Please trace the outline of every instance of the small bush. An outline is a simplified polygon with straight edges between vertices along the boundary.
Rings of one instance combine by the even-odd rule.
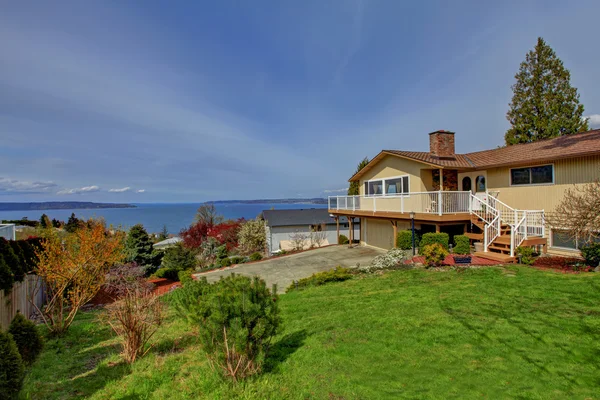
[[[307,287],[314,286],[319,286],[329,282],[335,282],[344,281],[352,278],[352,275],[349,269],[339,266],[334,269],[314,274],[307,278],[300,279],[297,283],[293,283],[287,288],[286,293],[297,289],[303,289]]]
[[[220,245],[216,250],[216,256],[217,260],[222,260],[228,257],[228,253],[227,246],[225,245]]]
[[[523,247],[519,246],[516,250],[517,256],[518,254],[521,258],[521,263],[525,265],[533,265],[535,260],[535,253],[533,248],[531,247]]]
[[[16,398],[22,387],[23,381],[25,374],[24,366],[16,344],[11,334],[7,332],[0,331],[0,398],[5,399],[11,399]]]
[[[455,236],[454,237],[454,242],[455,246],[453,250],[455,254],[463,255],[467,255],[471,253],[470,242],[469,238],[467,236],[463,235],[457,235]]]
[[[162,267],[165,268],[181,270],[193,269],[198,265],[198,261],[193,251],[183,246],[184,245],[180,243],[175,246],[170,247],[165,250],[164,255],[162,259]]]
[[[178,274],[178,279],[181,283],[185,285],[188,282],[194,279],[192,277],[193,271],[191,270],[185,270],[183,271],[179,271]]]
[[[159,278],[170,279],[168,280],[178,281],[179,279],[179,274],[180,270],[177,268],[159,268],[153,275],[154,277]]]
[[[419,244],[419,254],[424,255],[424,247],[433,244],[439,244],[446,250],[448,250],[449,244],[449,235],[446,233],[425,233],[422,238]]]
[[[26,365],[30,365],[37,359],[43,348],[43,339],[36,326],[33,322],[24,317],[21,313],[17,313],[10,324],[8,332],[12,335],[23,361]]]
[[[246,257],[238,256],[236,256],[231,258],[231,263],[234,264],[242,264],[246,262]]]
[[[597,267],[600,263],[600,243],[590,243],[581,247],[581,253],[585,260],[589,265],[593,267]]]
[[[125,361],[131,364],[138,358],[143,356],[150,350],[149,341],[162,323],[163,315],[163,306],[158,296],[152,293],[154,286],[146,281],[143,268],[124,265],[112,268],[107,276],[106,290],[116,298],[115,302],[106,306],[106,313],[100,314],[100,319],[107,323],[119,337],[123,348],[122,355]]]
[[[408,250],[412,249],[412,231],[404,230],[398,232],[396,238],[396,247],[403,250]],[[415,244],[417,243],[415,240]]]
[[[349,244],[349,240],[347,236],[342,234],[340,234],[339,237],[338,244],[342,245]]]
[[[441,244],[437,243],[426,245],[423,249],[423,254],[425,257],[425,261],[427,266],[434,267],[442,265],[443,261],[449,253]]]
[[[358,268],[360,272],[368,273],[372,273],[377,271],[389,269],[393,269],[402,266],[406,266],[405,261],[412,259],[412,254],[410,251],[397,248],[392,248],[394,249],[389,250],[386,254],[380,255],[374,258],[371,265]]]
[[[229,258],[225,258],[220,261],[221,268],[222,267],[228,267],[232,265],[232,260]]]
[[[199,323],[199,338],[204,349],[207,353],[212,366],[225,376],[231,378],[234,382],[260,372],[266,357],[271,339],[277,334],[281,320],[279,314],[278,299],[275,286],[271,292],[263,280],[257,277],[252,278],[233,274],[212,284],[208,284],[205,279],[192,282],[174,292],[172,301],[177,311],[185,316],[189,321]]]
[[[263,257],[261,253],[257,252],[250,254],[250,260],[253,261],[257,261],[262,260]]]

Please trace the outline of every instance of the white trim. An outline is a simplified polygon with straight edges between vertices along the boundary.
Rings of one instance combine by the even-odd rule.
[[[555,184],[555,163],[546,163],[544,164],[532,165],[509,168],[509,172],[508,177],[510,187],[536,186],[549,186]],[[512,184],[512,169],[521,169],[539,167],[548,166],[548,165],[552,167],[552,183],[539,183],[533,184],[535,183],[523,184]],[[530,172],[530,182],[532,177]]]
[[[411,179],[410,174],[403,174],[405,175],[387,177],[383,178],[373,179],[363,181],[363,191],[365,182],[368,188],[370,182],[382,182],[382,194],[369,194],[365,193],[364,196],[367,197],[391,197],[396,196],[394,197],[408,196],[411,194],[410,187],[410,181]],[[386,180],[401,179],[405,177],[409,178],[408,179],[408,191],[403,190],[405,189],[402,180],[402,187],[403,193],[394,193],[389,196],[386,192]]]

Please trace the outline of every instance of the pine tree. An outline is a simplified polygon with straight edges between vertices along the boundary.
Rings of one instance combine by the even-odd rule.
[[[359,181],[354,181],[350,183],[347,194],[350,196],[354,196],[359,195]],[[355,174],[362,170],[369,162],[369,160],[366,156],[358,165]]]
[[[23,363],[16,344],[11,334],[0,330],[0,399],[10,399],[17,398],[18,394],[22,387],[25,371]]]
[[[125,245],[127,256],[127,261],[136,263],[141,266],[158,266],[157,262],[160,263],[160,259],[157,257],[157,253],[153,252],[153,244],[147,232],[142,224],[136,224],[129,230]]]
[[[76,217],[74,213],[72,213],[64,227],[64,229],[68,232],[72,233],[76,231],[81,225],[81,221]]]
[[[583,118],[584,106],[579,103],[579,95],[576,88],[572,87],[570,83],[570,72],[565,67],[552,48],[540,37],[534,49],[527,54],[525,61],[521,63],[519,71],[515,76],[517,82],[511,87],[514,94],[506,117],[511,124],[511,128],[505,133],[505,140],[507,145],[530,142],[565,135],[583,132],[589,129],[587,120]]]
[[[43,228],[48,228],[52,226],[52,224],[48,216],[45,213],[41,215],[40,220],[40,227]]]
[[[158,238],[159,240],[160,241],[164,240],[168,238],[168,229],[166,225],[163,225],[163,227],[160,233]]]

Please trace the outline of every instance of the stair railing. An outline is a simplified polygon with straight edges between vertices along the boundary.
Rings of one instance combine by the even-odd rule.
[[[484,252],[488,252],[488,248],[491,243],[500,235],[500,230],[501,228],[499,214],[488,224],[486,224],[484,231]]]
[[[487,199],[483,199],[471,194],[470,197],[470,211],[485,223],[484,230],[484,251],[487,252],[490,244],[500,235],[501,227],[501,223],[500,212],[495,207],[491,205],[489,200],[490,196],[486,196]]]

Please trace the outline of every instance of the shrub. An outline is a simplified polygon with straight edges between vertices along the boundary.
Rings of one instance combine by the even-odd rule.
[[[228,257],[227,245],[222,245],[216,248],[216,257],[218,261],[220,261]]]
[[[234,264],[242,264],[246,262],[246,258],[241,256],[235,256],[231,258],[231,263]]]
[[[464,255],[470,254],[471,253],[470,242],[469,238],[467,236],[463,235],[457,235],[455,236],[454,237],[454,245],[455,243],[454,252],[455,254]]]
[[[178,279],[181,283],[185,285],[188,281],[189,282],[193,280],[192,276],[193,272],[192,270],[184,270],[178,272]]]
[[[327,271],[314,274],[307,278],[300,279],[297,283],[293,283],[287,288],[286,293],[297,289],[303,289],[307,287],[314,286],[319,286],[329,282],[335,282],[344,281],[352,278],[352,275],[349,269],[339,266],[335,268]]]
[[[261,253],[257,252],[254,253],[250,255],[250,260],[253,261],[257,261],[262,260],[263,257]]]
[[[585,260],[590,266],[595,267],[600,265],[600,243],[590,243],[581,247],[581,253]]]
[[[342,245],[349,244],[349,240],[347,236],[342,234],[340,234],[339,237],[338,244]]]
[[[409,251],[396,248],[389,250],[386,254],[380,255],[374,258],[371,265],[363,267],[359,267],[360,272],[370,273],[382,270],[388,269],[392,269],[397,267],[406,265],[404,261],[412,259],[412,255],[410,251]]]
[[[152,275],[156,278],[162,278],[177,281],[179,280],[179,274],[180,270],[176,268],[160,268]]]
[[[425,233],[422,238],[419,244],[419,254],[424,255],[424,247],[435,243],[439,244],[446,250],[448,250],[449,244],[449,235],[446,233]]]
[[[448,253],[448,252],[441,244],[437,243],[426,245],[423,249],[423,254],[425,257],[425,262],[427,266],[441,266]]]
[[[194,269],[197,264],[197,260],[193,251],[185,247],[181,243],[169,248],[165,250],[163,259],[162,260],[162,267],[165,268],[175,269],[179,270]]]
[[[162,304],[157,296],[152,293],[153,285],[145,281],[143,268],[125,265],[110,269],[107,279],[106,290],[118,300],[106,306],[108,312],[101,314],[101,319],[105,321],[120,338],[123,348],[122,356],[127,363],[133,363],[138,357],[142,357],[149,350],[148,343],[161,324],[163,315],[162,310]]]
[[[402,230],[404,231],[400,231],[397,233],[396,242],[396,247],[403,250],[412,250],[412,231],[408,230]],[[419,243],[416,237],[415,236],[415,245]]]
[[[521,263],[525,265],[533,265],[533,264],[535,260],[535,253],[533,248],[531,247],[523,247],[519,246],[516,250],[517,256],[518,254],[521,258]]]
[[[220,261],[221,268],[222,267],[228,267],[232,265],[232,260],[228,258],[225,258]]]
[[[0,397],[3,399],[7,399],[16,398],[22,386],[25,373],[24,366],[16,344],[10,333],[0,331]]]
[[[12,335],[22,359],[23,362],[27,365],[32,364],[40,354],[43,347],[43,339],[36,326],[33,322],[29,320],[20,313],[17,313],[10,324],[8,332]]]
[[[199,323],[199,338],[205,350],[208,354],[211,365],[225,376],[231,378],[234,382],[260,372],[269,348],[270,341],[278,331],[281,319],[279,315],[278,298],[275,287],[270,291],[263,280],[258,277],[251,278],[233,274],[212,284],[208,284],[205,279],[188,284],[174,292],[172,300],[177,310],[190,321]]]

